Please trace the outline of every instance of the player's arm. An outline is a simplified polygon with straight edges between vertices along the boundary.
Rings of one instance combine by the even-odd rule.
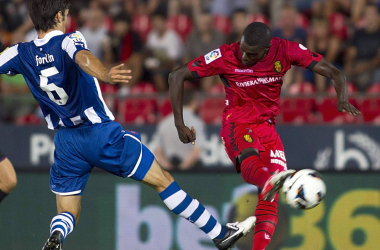
[[[196,137],[194,127],[191,131],[184,123],[183,116],[183,105],[184,85],[184,81],[189,80],[195,79],[194,78],[187,65],[183,65],[170,73],[168,82],[169,86],[170,97],[175,123],[178,133],[180,139],[183,143],[187,143],[191,142],[194,144]]]
[[[336,92],[338,101],[337,106],[338,111],[343,112],[347,112],[352,115],[356,115],[360,114],[360,111],[356,109],[353,105],[348,102],[348,97],[346,79],[345,75],[328,61],[326,59],[322,58],[311,70],[323,76],[330,78],[332,82]]]
[[[216,75],[222,74],[224,71],[225,65],[223,57],[225,50],[224,44],[220,48],[216,49],[205,55],[194,59],[187,64],[180,67],[173,71],[169,76],[169,89],[172,108],[175,121],[175,125],[180,139],[183,143],[187,143],[191,142],[194,144],[196,137],[195,129],[192,126],[191,130],[185,126],[183,119],[183,106],[184,84],[185,81],[195,79]]]
[[[77,53],[75,57],[75,61],[83,71],[92,76],[95,77],[101,81],[106,82],[113,84],[118,83],[128,83],[132,77],[130,76],[131,70],[126,70],[122,69],[125,64],[121,64],[110,69],[107,69],[90,51],[86,50],[82,50]]]

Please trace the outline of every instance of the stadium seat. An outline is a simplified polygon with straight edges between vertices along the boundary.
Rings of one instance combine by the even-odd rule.
[[[221,82],[217,84],[214,84],[208,91],[209,94],[214,95],[219,95],[224,94],[224,86]]]
[[[349,95],[351,95],[357,93],[357,89],[353,83],[347,82],[347,90]],[[334,86],[330,86],[327,90],[327,93],[330,94],[335,94],[336,92],[334,88]]]
[[[296,95],[303,94],[307,95],[314,94],[315,92],[315,88],[313,84],[309,82],[296,82],[289,86],[288,91],[287,89],[287,94],[292,95]]]
[[[346,18],[343,14],[339,13],[334,13],[329,16],[330,30],[330,34],[333,35],[337,36],[340,40],[344,41],[348,36],[348,28],[346,22]]]
[[[185,42],[188,35],[191,31],[193,26],[191,18],[189,16],[182,14],[178,15],[169,17],[168,22],[168,28],[175,30],[181,37],[183,42]]]
[[[41,125],[43,124],[41,120],[37,115],[33,114],[25,114],[27,115],[22,115],[16,118],[15,123],[17,125]]]
[[[346,123],[350,124],[358,122],[358,118],[347,113],[342,113],[337,110],[337,102],[336,93],[334,87],[330,86],[327,90],[328,95],[324,97],[317,100],[317,110],[321,113],[322,121],[328,123],[341,124]],[[354,97],[354,95],[357,91],[356,87],[351,83],[347,81],[347,88],[349,96],[349,102],[356,107],[358,107],[357,101]]]
[[[107,83],[99,83],[103,98],[107,106],[112,112],[116,112],[117,110],[118,104],[118,100],[116,96],[118,89],[116,85],[114,85]]]
[[[298,26],[306,30],[308,29],[310,25],[309,20],[305,15],[300,13],[300,14],[297,15],[296,20],[297,26]]]
[[[213,26],[218,30],[223,33],[227,35],[230,34],[231,30],[231,23],[230,19],[226,16],[220,15],[215,15],[213,18]]]
[[[139,34],[143,42],[146,42],[147,36],[151,29],[152,29],[151,22],[151,21],[148,15],[135,15],[133,18],[132,22],[132,26],[133,30]]]
[[[159,112],[160,118],[163,118],[168,115],[172,113],[172,108],[171,103],[169,98],[165,98],[165,99],[160,101],[158,105]]]
[[[131,96],[126,99],[119,101],[119,117],[118,121],[122,123],[135,124],[155,124],[157,121],[156,113],[157,111],[157,103],[155,98],[151,98],[135,97]]]
[[[132,87],[131,86],[130,93],[132,95],[144,95],[153,94],[157,92],[157,91],[153,84],[149,82],[140,82]]]
[[[283,98],[280,109],[279,121],[285,123],[301,124],[304,123],[317,123],[317,118],[314,112],[316,109],[315,97],[286,97],[288,98]]]
[[[328,96],[317,101],[317,108],[320,113],[321,113],[323,122],[329,123],[340,124],[344,124],[348,123],[350,124],[358,122],[358,118],[347,113],[342,113],[338,111],[337,110],[337,98],[334,96]],[[352,98],[349,98],[349,102],[355,106],[356,107],[358,107],[357,104],[356,100]]]
[[[367,96],[369,97],[364,97],[364,98],[360,106],[360,110],[362,113],[363,122],[370,123],[380,124],[380,98],[378,97],[373,97]]]
[[[157,122],[157,116],[156,114],[158,110],[157,100],[155,95],[156,91],[153,85],[149,83],[145,82],[140,82],[131,88],[129,96],[125,99],[119,100],[118,107],[119,114],[118,121],[122,123],[137,124],[153,124]]]
[[[208,124],[221,124],[222,120],[222,114],[225,107],[225,99],[221,97],[206,97],[202,103],[199,108],[199,113],[201,118]]]
[[[380,82],[378,82],[373,84],[366,90],[368,91],[365,91],[369,94],[380,94]]]

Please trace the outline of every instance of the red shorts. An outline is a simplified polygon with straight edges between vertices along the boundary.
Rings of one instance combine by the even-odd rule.
[[[275,125],[265,122],[257,124],[247,123],[232,123],[224,124],[221,130],[220,136],[229,157],[233,163],[237,171],[240,172],[240,166],[237,160],[238,156],[243,149],[248,148],[255,148],[259,150],[260,158],[271,173],[277,170],[282,171],[287,169],[286,161],[283,144],[275,129]]]

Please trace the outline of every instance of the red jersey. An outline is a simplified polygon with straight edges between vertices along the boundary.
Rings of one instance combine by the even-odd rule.
[[[311,69],[321,60],[322,56],[309,50],[300,44],[279,38],[271,38],[271,46],[267,55],[261,60],[251,67],[245,66],[241,61],[240,43],[233,43],[229,45],[223,45],[217,49],[203,56],[197,58],[188,63],[189,68],[195,78],[205,77],[215,75],[219,75],[225,86],[226,98],[226,106],[223,113],[223,123],[237,122],[250,123],[259,123],[268,120],[273,120],[279,113],[281,87],[283,82],[282,78],[287,71],[294,65]]]

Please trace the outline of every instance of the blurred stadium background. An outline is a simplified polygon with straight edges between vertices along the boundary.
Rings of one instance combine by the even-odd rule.
[[[283,141],[289,169],[313,168],[323,173],[327,186],[327,198],[317,207],[309,211],[296,211],[281,203],[279,224],[269,249],[294,250],[379,250],[380,240],[380,28],[379,1],[362,0],[89,0],[75,0],[72,4],[66,31],[80,30],[86,38],[90,50],[109,67],[123,62],[134,71],[134,78],[130,85],[116,86],[100,84],[106,102],[124,128],[141,132],[143,140],[153,152],[163,153],[158,126],[171,112],[167,86],[167,75],[172,69],[225,43],[238,42],[245,26],[252,21],[264,22],[272,28],[273,35],[298,42],[323,55],[347,75],[350,101],[361,110],[362,115],[356,118],[337,112],[335,94],[330,82],[308,71],[295,67],[284,78],[281,102],[281,112],[277,120],[277,129]],[[2,75],[0,83],[0,148],[14,164],[18,175],[18,185],[14,191],[0,206],[0,249],[40,249],[48,234],[48,226],[55,210],[54,194],[49,191],[49,168],[52,162],[54,131],[47,130],[44,119],[22,76],[10,77]],[[146,187],[130,180],[124,180],[94,169],[83,198],[81,221],[74,233],[67,238],[65,249],[97,250],[112,249],[161,250],[214,249],[207,237],[189,223],[170,214],[162,205],[157,195]],[[199,157],[196,163],[186,167],[173,163],[168,165],[182,187],[205,204],[222,222],[235,221],[254,213],[257,191],[253,186],[245,185],[230,163],[219,137],[224,99],[223,86],[219,78],[213,77],[195,82],[187,82],[187,86],[198,93],[194,110],[201,119],[205,137],[199,139]],[[0,39],[5,45],[32,40],[36,35],[23,0],[0,0]],[[244,250],[252,249],[252,236],[237,244],[237,249]],[[177,135],[174,129],[171,134],[175,140]]]

